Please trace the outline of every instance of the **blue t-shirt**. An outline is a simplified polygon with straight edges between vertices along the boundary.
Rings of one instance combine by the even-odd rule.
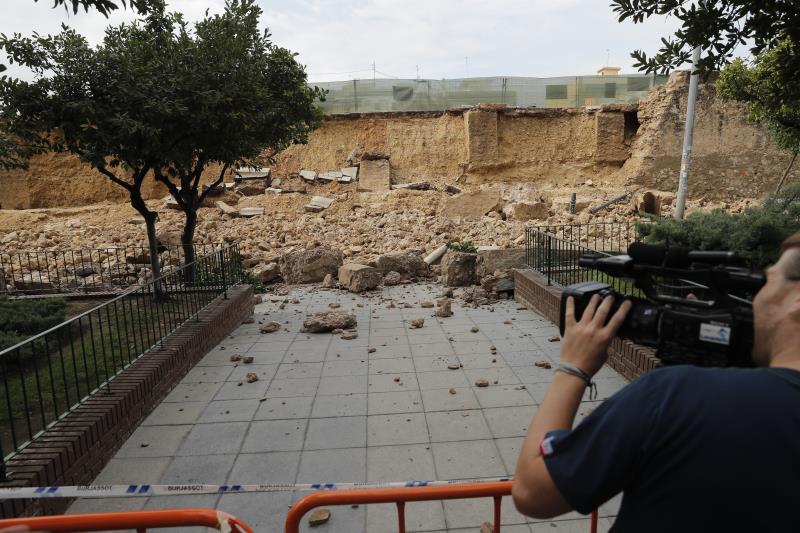
[[[797,515],[800,504],[800,371],[775,368],[740,369],[702,368],[682,366],[652,371],[620,391],[597,408],[573,430],[551,432],[543,445],[546,467],[563,497],[576,511],[586,514],[622,491],[622,504],[612,532],[777,532],[800,531],[800,520]]]

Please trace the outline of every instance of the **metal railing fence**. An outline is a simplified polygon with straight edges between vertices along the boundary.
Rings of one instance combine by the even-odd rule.
[[[51,250],[40,250],[0,252],[0,294],[37,294],[100,293],[117,292],[140,282],[142,269],[149,273],[150,261],[149,248],[145,246],[126,246],[89,249]],[[184,262],[182,246],[160,247],[159,260],[164,271],[180,266]],[[196,257],[206,255],[225,246],[220,244],[193,245]]]
[[[227,288],[243,281],[243,269],[237,244],[233,244],[199,257],[193,262],[125,291],[113,299],[0,352],[0,457],[4,463],[58,421],[95,394],[113,391],[114,378],[150,349],[160,343],[184,323],[197,317],[198,313],[219,296],[227,296]]]
[[[548,285],[564,286],[589,281],[598,281],[610,284],[616,291],[633,296],[642,296],[641,291],[625,280],[613,277],[597,270],[580,267],[578,261],[582,255],[591,254],[609,256],[625,252],[629,244],[637,239],[635,223],[599,223],[535,227],[531,226],[526,228],[526,264],[546,277]],[[589,245],[596,244],[597,248]]]

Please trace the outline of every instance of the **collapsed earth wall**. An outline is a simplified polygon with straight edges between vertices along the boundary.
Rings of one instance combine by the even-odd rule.
[[[393,183],[443,179],[465,185],[520,182],[542,187],[580,187],[590,180],[613,189],[641,188],[675,191],[680,164],[688,82],[688,72],[675,72],[666,85],[658,86],[641,104],[617,105],[578,109],[523,109],[492,105],[446,111],[336,115],[326,117],[321,128],[311,133],[308,144],[292,146],[276,155],[272,174],[280,178],[303,169],[322,171],[339,169],[353,150],[379,152],[390,156]],[[715,200],[757,197],[774,188],[788,164],[789,154],[777,148],[766,128],[747,122],[745,106],[717,99],[713,83],[703,83],[700,88],[696,123],[690,193],[694,197]],[[74,157],[60,154],[45,154],[32,159],[29,171],[0,171],[0,208],[19,209],[84,205],[102,201],[126,201],[126,192]],[[167,191],[148,177],[143,190],[146,199],[165,197]],[[205,182],[214,178],[219,169],[209,169]],[[799,169],[788,180],[797,179]]]

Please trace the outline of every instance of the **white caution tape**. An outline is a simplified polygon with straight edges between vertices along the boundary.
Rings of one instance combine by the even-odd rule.
[[[371,488],[393,488],[437,486],[508,481],[510,477],[499,478],[440,481],[373,482],[351,483],[272,484],[232,484],[228,485],[198,484],[153,485],[147,484],[113,485],[59,486],[0,488],[0,500],[9,499],[74,498],[96,498],[141,497],[171,495],[276,492],[299,491],[344,490]]]

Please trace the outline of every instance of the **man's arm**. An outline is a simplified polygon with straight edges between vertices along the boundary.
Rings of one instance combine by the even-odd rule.
[[[540,447],[548,432],[558,430],[568,430],[572,427],[577,410],[587,385],[581,378],[560,372],[556,372],[544,399],[532,421],[522,447],[518,461],[511,495],[517,508],[523,514],[537,518],[547,518],[565,513],[573,509],[557,488],[545,464]],[[565,334],[562,345],[561,362],[579,368],[591,377],[600,370],[607,357],[607,349],[632,306],[630,301],[624,302],[616,313],[606,322],[613,303],[613,297],[607,297],[601,304],[599,297],[595,295],[587,306],[580,321],[575,320],[574,300],[570,297],[567,301]]]

